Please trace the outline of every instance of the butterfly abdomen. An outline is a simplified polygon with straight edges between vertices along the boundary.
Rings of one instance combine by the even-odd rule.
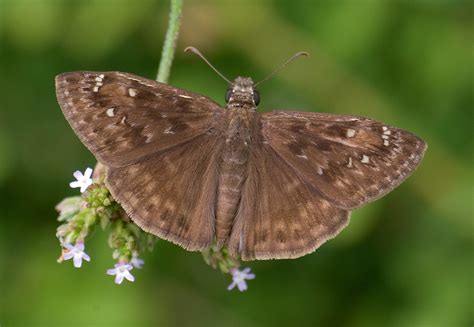
[[[249,153],[250,136],[249,126],[254,114],[249,112],[242,108],[238,109],[229,109],[225,143],[221,159],[218,189],[217,194],[215,234],[218,245],[223,246],[229,237],[240,202],[241,198],[242,188],[246,177]]]

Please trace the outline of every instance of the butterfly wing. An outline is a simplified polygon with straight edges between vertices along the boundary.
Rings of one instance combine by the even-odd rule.
[[[71,72],[56,76],[56,91],[58,101],[65,116],[75,132],[98,160],[108,166],[119,167],[136,162],[145,156],[182,144],[218,127],[224,110],[218,104],[206,97],[127,73],[115,72]]]
[[[106,183],[115,199],[119,202],[136,224],[145,230],[180,245],[189,250],[202,250],[211,244],[214,231],[214,207],[218,177],[216,165],[222,149],[222,132],[224,109],[211,100],[203,96],[129,74],[117,72],[74,72],[59,75],[56,79],[57,98],[65,116],[76,133],[98,160],[108,166]]]
[[[242,191],[242,197],[238,213],[233,226],[228,246],[232,255],[239,256],[244,260],[297,258],[313,251],[327,240],[333,237],[348,224],[350,213],[333,205],[305,183],[300,177],[268,144],[263,143],[260,136],[260,141],[253,142],[251,154],[248,163],[248,176]]]
[[[359,207],[384,195],[400,184],[414,171],[421,161],[427,146],[423,140],[408,132],[367,118],[317,113],[275,111],[262,114],[261,124],[263,139],[298,176],[326,199],[341,208],[347,210]]]
[[[136,224],[146,231],[177,244],[190,251],[202,250],[209,247],[213,239],[215,215],[214,210],[218,178],[218,165],[222,147],[222,139],[212,134],[204,134],[182,145],[154,154],[139,162],[123,167],[109,168],[107,172],[106,183],[115,199],[119,202]]]

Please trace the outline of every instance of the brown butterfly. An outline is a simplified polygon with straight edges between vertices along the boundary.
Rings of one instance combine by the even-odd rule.
[[[222,107],[207,97],[130,74],[118,72],[71,72],[56,76],[56,89],[58,101],[67,120],[86,147],[107,167],[106,184],[115,198],[142,229],[193,251],[204,250],[215,244],[228,246],[231,255],[245,260],[295,258],[311,252],[341,231],[349,222],[350,210],[360,207],[385,195],[406,179],[420,163],[427,146],[425,142],[411,133],[367,118],[323,113],[284,111],[258,113],[259,94],[251,78],[236,77],[226,92],[226,106]]]

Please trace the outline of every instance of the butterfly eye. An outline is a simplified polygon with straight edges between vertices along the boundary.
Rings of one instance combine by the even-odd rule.
[[[230,88],[228,88],[225,94],[225,99],[226,103],[229,102],[230,98],[232,94],[232,89]]]
[[[260,95],[258,91],[256,90],[254,90],[253,93],[253,97],[255,105],[258,105],[260,101]]]

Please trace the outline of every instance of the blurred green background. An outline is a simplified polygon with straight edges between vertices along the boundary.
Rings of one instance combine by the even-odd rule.
[[[94,165],[95,160],[76,137],[62,115],[55,98],[53,77],[61,72],[79,70],[120,70],[151,78],[155,76],[168,16],[169,1],[128,0],[104,1],[0,0],[0,326],[297,326],[471,326],[473,322],[473,248],[472,167],[473,9],[471,1],[426,0],[386,1],[371,0],[275,1],[185,1],[181,38],[169,83],[204,94],[222,102],[227,85],[196,57],[181,53],[185,45],[196,45],[226,76],[249,75],[259,80],[299,49],[309,51],[312,57],[299,60],[260,87],[262,101],[259,109],[283,108],[367,116],[411,131],[428,141],[429,147],[421,167],[406,183],[382,199],[354,213],[349,227],[314,253],[300,259],[248,263],[257,274],[246,293],[225,290],[231,278],[209,268],[197,253],[189,253],[165,241],[159,242],[154,252],[145,256],[145,269],[135,272],[136,282],[117,285],[104,272],[114,264],[105,234],[98,230],[85,246],[93,260],[78,271],[70,261],[57,265],[60,249],[54,233],[57,226],[54,205],[66,196],[79,193],[68,188],[74,170]]]

